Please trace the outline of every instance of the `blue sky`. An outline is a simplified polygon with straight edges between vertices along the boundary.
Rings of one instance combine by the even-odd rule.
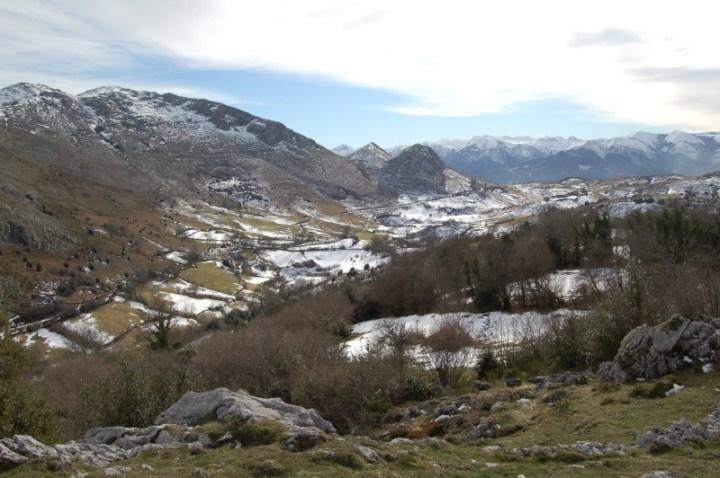
[[[242,109],[259,116],[279,121],[329,147],[344,143],[357,147],[372,141],[384,146],[390,146],[449,138],[468,138],[480,134],[505,135],[603,137],[628,134],[640,129],[661,130],[650,125],[604,121],[601,116],[567,99],[559,98],[534,101],[513,105],[498,113],[457,117],[436,115],[407,115],[392,111],[391,107],[409,102],[409,98],[383,89],[359,87],[325,79],[318,76],[255,70],[222,70],[186,68],[158,58],[136,59],[136,71],[118,71],[107,75],[107,82],[120,85],[157,85],[160,90],[164,84],[180,94],[206,96]]]
[[[711,0],[686,0],[681,9],[658,8],[654,1],[511,0],[479,2],[472,0],[341,0],[265,1],[201,0],[180,3],[169,0],[106,0],[100,3],[77,0],[0,0],[0,85],[24,81],[39,82],[76,94],[96,86],[114,85],[209,98],[235,106],[260,116],[277,120],[327,146],[345,143],[358,147],[372,140],[384,146],[483,135],[573,136],[591,138],[624,135],[639,130],[663,132],[675,129],[698,131],[720,130],[720,57],[715,49],[720,42],[720,5]]]

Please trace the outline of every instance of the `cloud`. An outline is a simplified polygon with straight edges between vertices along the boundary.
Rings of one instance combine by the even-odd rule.
[[[605,30],[594,32],[581,32],[576,34],[571,44],[573,46],[596,46],[623,45],[642,42],[641,38],[637,33],[618,29],[605,29]]]
[[[410,99],[407,103],[387,105],[387,109],[400,114],[462,117],[505,111],[524,102],[561,97],[588,108],[606,119],[653,125],[682,125],[691,129],[718,129],[720,108],[703,106],[700,97],[718,92],[714,84],[671,75],[652,75],[650,71],[700,72],[720,69],[718,16],[720,5],[711,0],[686,0],[680,8],[664,8],[655,1],[504,0],[498,1],[447,0],[443,2],[427,0],[324,0],[241,2],[227,0],[189,1],[106,0],[96,9],[79,0],[47,2],[0,3],[1,80],[24,74],[26,79],[45,78],[73,83],[104,80],[118,69],[132,70],[144,55],[160,57],[191,69],[263,69],[293,74],[312,75],[357,86],[392,91]]]

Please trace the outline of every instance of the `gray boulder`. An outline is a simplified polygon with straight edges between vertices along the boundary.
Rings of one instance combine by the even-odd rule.
[[[261,398],[253,396],[241,390],[236,392],[223,388],[205,392],[190,392],[186,394],[177,402],[158,416],[155,421],[156,425],[173,424],[192,426],[211,420],[221,420],[227,418],[237,418],[243,421],[253,421],[268,420],[275,421],[284,425],[291,430],[306,428],[316,429],[329,433],[335,433],[335,428],[330,422],[324,419],[314,410],[286,403],[278,398]]]
[[[720,319],[702,318],[694,321],[677,315],[664,322],[653,327],[643,325],[632,330],[623,340],[613,361],[601,364],[597,372],[603,379],[619,382],[624,382],[639,378],[654,379],[696,364],[712,363],[720,361]]]
[[[380,455],[374,450],[366,446],[359,444],[355,444],[353,447],[364,461],[371,464],[375,464],[381,461]]]
[[[115,461],[127,459],[134,455],[129,451],[113,445],[98,444],[91,444],[80,442],[72,442],[56,445],[46,445],[30,436],[18,435],[0,440],[0,467],[20,465],[31,462],[49,460],[57,460],[63,463],[74,461],[81,461],[91,466],[104,467]]]
[[[232,442],[232,435],[228,434],[213,442],[206,434],[194,436],[190,427],[208,420],[221,420],[227,417],[234,417],[244,421],[270,420],[283,424],[289,433],[285,442],[286,448],[297,451],[310,448],[326,439],[324,433],[335,433],[334,427],[313,410],[288,404],[279,399],[267,399],[255,397],[241,391],[233,393],[225,388],[203,393],[188,393],[158,417],[154,426],[144,428],[114,427],[95,428],[87,432],[81,441],[47,446],[31,436],[18,435],[0,440],[0,468],[20,465],[31,462],[49,460],[57,460],[63,463],[79,461],[91,466],[105,468],[114,462],[132,458],[145,451],[187,446],[201,450],[208,447],[220,446]],[[114,470],[123,468],[114,466]]]
[[[720,406],[714,410],[697,424],[693,424],[685,420],[678,421],[663,429],[654,427],[647,432],[636,437],[636,445],[641,448],[649,448],[659,450],[678,448],[683,445],[690,443],[701,444],[708,440],[714,440],[720,438]]]
[[[492,418],[484,417],[480,419],[477,425],[470,429],[466,434],[465,439],[467,442],[471,442],[487,438],[492,438],[496,436],[499,427],[496,425]]]

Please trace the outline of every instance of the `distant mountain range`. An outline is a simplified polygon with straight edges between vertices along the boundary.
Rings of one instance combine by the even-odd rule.
[[[590,179],[603,179],[627,176],[641,176],[673,173],[691,175],[702,174],[720,169],[720,133],[692,134],[678,131],[667,134],[639,132],[631,136],[606,139],[584,140],[573,137],[545,137],[541,138],[477,136],[469,140],[448,140],[422,143],[433,149],[448,166],[460,172],[493,181],[505,183],[536,181],[554,181],[570,177]],[[399,154],[407,146],[395,146],[386,150],[391,157]],[[344,145],[337,153],[348,155],[353,151]]]

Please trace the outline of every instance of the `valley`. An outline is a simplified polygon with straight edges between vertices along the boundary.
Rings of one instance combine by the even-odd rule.
[[[47,86],[24,83],[0,89],[0,303],[10,320],[0,343],[20,370],[8,390],[21,405],[7,437],[0,439],[0,465],[16,476],[124,474],[134,476],[316,476],[560,476],[606,476],[608,469],[636,476],[662,468],[692,470],[693,476],[712,476],[705,466],[717,447],[716,381],[718,308],[718,173],[643,165],[634,176],[615,169],[609,155],[616,142],[602,142],[604,174],[506,177],[472,175],[455,168],[439,145],[418,144],[387,152],[375,143],[334,152],[281,124],[214,101],[105,86],[75,96]],[[672,134],[653,139],[664,145],[700,141],[710,151],[710,138]],[[557,153],[590,147],[584,142],[554,140],[544,146]]]

